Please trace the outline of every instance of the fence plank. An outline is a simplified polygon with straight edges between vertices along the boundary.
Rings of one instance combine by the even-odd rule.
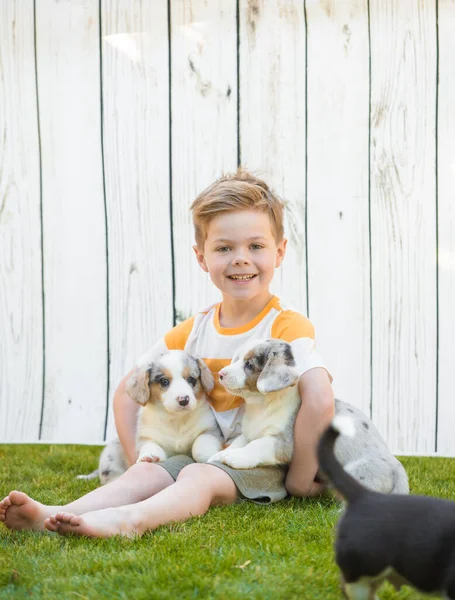
[[[306,292],[305,212],[305,29],[303,2],[296,0],[266,0],[262,2],[255,0],[240,0],[240,125],[241,161],[243,165],[264,178],[287,203],[285,231],[289,241],[286,259],[274,278],[273,291],[303,312],[307,313]]]
[[[0,441],[34,441],[38,438],[42,398],[42,314],[39,151],[35,80],[33,2],[19,0],[0,4],[0,11],[0,259]]]
[[[106,404],[107,355],[106,332],[106,242],[100,134],[100,82],[98,2],[94,0],[72,3],[44,0],[37,4],[37,60],[42,150],[43,214],[46,354],[45,399],[42,438],[56,441],[79,442],[102,439]]]
[[[308,209],[308,258],[309,314],[316,328],[318,347],[334,377],[334,389],[337,396],[353,403],[369,415],[370,411],[370,280],[368,181],[369,107],[369,64],[368,9],[366,0],[350,0],[328,4],[320,2],[307,2],[308,124]]]
[[[438,447],[438,453],[455,455],[455,442],[453,432],[453,425],[455,418],[453,375],[455,363],[455,191],[455,160],[453,146],[455,135],[455,83],[453,79],[453,58],[455,54],[455,39],[453,33],[455,21],[455,0],[439,0],[439,74],[438,119],[438,189],[439,293],[439,375]]]
[[[131,369],[138,357],[155,343],[173,324],[173,305],[169,178],[169,81],[167,0],[136,2],[134,7],[119,0],[102,0],[103,50],[104,143],[108,213],[110,337],[111,354],[110,377],[110,397],[121,378]],[[110,412],[107,437],[111,437],[116,429]]]
[[[435,5],[429,2],[410,3],[397,0],[372,0],[370,4],[371,26],[371,218],[372,226],[373,402],[373,418],[395,451],[430,452],[435,448],[436,336],[435,201],[435,130],[436,70],[436,36]]]
[[[174,235],[176,290],[176,307],[178,320],[184,319],[219,299],[219,294],[196,262],[191,249],[194,239],[189,210],[189,206],[196,195],[224,172],[235,170],[237,165],[237,122],[236,7],[234,2],[195,0],[171,1],[172,33],[171,60],[172,112],[172,167]]]

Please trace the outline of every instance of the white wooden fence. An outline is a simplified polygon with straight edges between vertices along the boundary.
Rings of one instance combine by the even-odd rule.
[[[260,173],[288,201],[292,214],[286,227],[291,246],[283,268],[277,272],[275,291],[310,316],[316,328],[318,346],[334,376],[336,394],[366,410],[396,452],[455,454],[455,395],[452,375],[455,371],[455,89],[453,74],[455,51],[455,0],[34,0],[3,0],[0,4],[0,441],[98,442],[114,432],[110,403],[116,385],[140,354],[179,319],[219,298],[192,255],[189,204],[198,192],[225,171],[233,171],[239,163]]]

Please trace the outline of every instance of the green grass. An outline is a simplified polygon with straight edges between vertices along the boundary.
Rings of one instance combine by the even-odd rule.
[[[64,537],[49,533],[11,532],[0,524],[0,599],[42,598],[46,600],[61,599],[133,599],[138,600],[200,598],[233,599],[240,598],[269,599],[284,598],[334,600],[342,597],[338,585],[338,572],[333,560],[332,544],[335,524],[339,515],[339,506],[329,497],[318,500],[289,499],[271,506],[258,506],[247,502],[211,509],[207,515],[184,523],[167,526],[133,541],[125,539],[96,540]],[[97,482],[77,481],[74,476],[95,466],[99,448],[74,446],[0,445],[0,493],[2,497],[12,489],[20,489],[42,502],[52,504],[68,502],[94,488]],[[455,497],[455,459],[413,458],[402,459],[409,474],[413,493],[429,494],[449,498]],[[425,598],[408,588],[403,588],[399,594],[388,584],[379,592],[382,599]]]

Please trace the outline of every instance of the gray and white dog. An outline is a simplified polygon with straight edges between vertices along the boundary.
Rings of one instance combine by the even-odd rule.
[[[409,494],[408,477],[403,466],[395,456],[391,453],[382,437],[376,428],[363,412],[346,402],[339,400],[335,400],[335,414],[349,417],[355,429],[355,437],[340,436],[335,451],[335,455],[346,471],[370,490],[387,494]]]

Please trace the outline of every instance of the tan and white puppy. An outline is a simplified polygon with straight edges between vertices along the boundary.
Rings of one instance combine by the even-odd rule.
[[[293,451],[293,431],[295,419],[300,405],[300,398],[297,385],[299,376],[290,344],[278,339],[269,339],[246,343],[234,355],[230,365],[222,369],[219,373],[220,382],[231,394],[243,397],[245,401],[245,409],[242,420],[242,434],[236,438],[228,448],[210,457],[209,462],[219,461],[237,469],[245,469],[257,467],[290,463]]]
[[[223,437],[205,395],[213,389],[214,383],[211,372],[202,360],[193,357],[183,351],[171,350],[156,358],[153,362],[136,369],[126,384],[126,391],[134,401],[142,406],[138,414],[137,437],[138,461],[159,462],[174,455],[183,454],[193,457],[196,462],[206,462],[208,458],[221,449]],[[79,478],[93,478],[99,475],[102,484],[112,481],[126,470],[127,462],[118,438],[109,443],[104,449],[101,455],[98,471]]]

